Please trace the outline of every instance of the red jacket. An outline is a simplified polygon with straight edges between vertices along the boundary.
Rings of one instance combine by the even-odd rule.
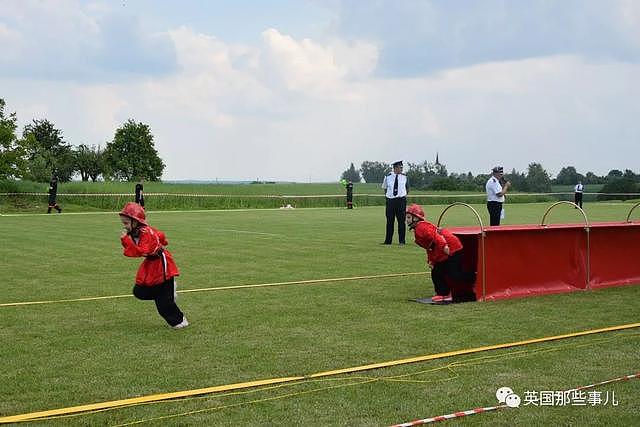
[[[439,229],[433,224],[427,221],[419,221],[415,228],[415,243],[427,250],[428,263],[431,265],[444,261],[451,255],[463,248],[462,244],[458,238],[452,233],[445,229]],[[449,256],[444,252],[444,247],[449,245]]]
[[[159,285],[171,278],[179,275],[179,271],[170,252],[164,248],[168,243],[164,233],[149,226],[143,226],[138,229],[139,234],[136,240],[127,234],[121,238],[121,242],[124,248],[123,254],[128,257],[145,257],[137,272],[135,283],[141,286],[150,286]]]

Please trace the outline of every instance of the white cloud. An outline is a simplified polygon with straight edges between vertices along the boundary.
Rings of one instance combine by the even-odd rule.
[[[609,58],[620,61],[640,62],[640,4],[634,0],[565,0],[561,1],[531,0],[525,2],[497,0],[469,1],[411,0],[379,0],[372,2],[345,0],[331,7],[339,11],[335,27],[339,38],[378,40],[381,47],[378,74],[384,76],[418,76],[455,67],[465,67],[480,63],[562,55],[575,55],[591,58]]]
[[[172,71],[175,64],[172,46],[166,34],[146,32],[137,17],[128,15],[113,4],[109,6],[75,0],[47,1],[26,0],[0,2],[0,49],[10,54],[0,56],[0,76],[26,78],[42,80],[99,81],[119,81],[125,78],[137,78],[141,75],[160,75]]]
[[[71,143],[102,144],[113,137],[116,127],[129,118],[151,125],[158,150],[167,164],[164,179],[214,179],[335,180],[351,161],[358,165],[365,160],[393,161],[400,158],[414,162],[434,159],[436,150],[450,171],[480,173],[497,163],[523,171],[530,162],[539,162],[553,173],[568,165],[602,174],[613,168],[633,168],[628,159],[637,157],[640,133],[637,77],[640,69],[636,63],[577,55],[540,55],[533,58],[488,60],[410,77],[380,77],[380,57],[388,46],[383,38],[341,38],[332,33],[323,38],[297,38],[283,30],[266,26],[258,45],[242,45],[180,25],[161,33],[176,56],[172,73],[143,73],[141,77],[87,81],[82,74],[62,81],[51,80],[44,69],[42,78],[17,77],[0,72],[0,80],[8,111],[16,110],[21,123],[46,116],[60,128]],[[84,5],[75,30],[81,35],[91,34],[91,21],[100,29],[113,28],[103,19],[104,9],[92,15],[93,6]],[[0,40],[25,37],[25,43],[36,45],[41,38],[17,31],[20,15],[14,12],[12,24],[0,21]],[[617,15],[625,32],[637,31],[637,6],[629,2],[629,11]],[[107,51],[115,51],[120,39],[98,36]],[[155,34],[145,33],[138,24],[138,40],[151,40]],[[77,61],[67,64],[67,71],[79,66]],[[115,69],[128,65],[126,56]],[[61,4],[67,11],[74,2]],[[464,36],[459,46],[464,51]]]
[[[268,29],[262,33],[266,48],[263,54],[265,74],[274,77],[273,83],[283,85],[287,90],[300,92],[310,96],[322,98],[335,98],[348,99],[350,95],[344,86],[347,81],[367,78],[376,67],[378,50],[375,45],[359,41],[349,44],[337,39],[330,44],[323,45],[317,42],[307,39],[298,41],[287,35],[283,35],[275,29]]]
[[[75,141],[75,144],[99,145],[104,146],[105,142],[112,139],[116,129],[123,123],[123,112],[130,111],[134,109],[131,104],[134,100],[127,97],[117,85],[101,85],[99,86],[80,86],[76,88],[76,92],[74,97],[77,104],[78,112],[78,123],[90,124],[90,128],[85,128],[86,136],[86,141]]]

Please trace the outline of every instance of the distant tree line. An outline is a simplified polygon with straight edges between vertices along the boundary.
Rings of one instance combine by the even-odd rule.
[[[141,179],[152,181],[160,181],[165,165],[156,151],[150,126],[129,119],[116,130],[112,141],[106,142],[105,146],[81,144],[73,146],[64,140],[62,131],[47,119],[35,119],[24,127],[21,137],[17,133],[17,116],[15,112],[9,114],[5,112],[6,102],[0,97],[0,179],[20,179],[41,182],[48,182],[53,172],[57,175],[60,182],[67,182],[77,175],[84,181],[101,179],[131,181]]]
[[[540,163],[530,163],[526,172],[519,172],[514,169],[505,174],[505,178],[512,182],[513,189],[517,191],[541,193],[552,192],[552,185],[574,185],[581,181],[584,185],[599,184],[603,185],[600,193],[635,193],[640,192],[640,176],[627,168],[624,172],[616,169],[610,171],[606,176],[597,176],[592,172],[588,172],[584,175],[577,172],[574,166],[563,167],[553,180],[550,175]],[[480,174],[475,176],[470,172],[466,173],[448,173],[445,165],[438,162],[425,162],[415,163],[408,162],[405,171],[412,188],[423,190],[470,191],[483,191],[490,174]],[[352,162],[349,168],[343,172],[341,178],[355,182],[363,180],[368,183],[382,183],[384,176],[391,171],[391,164],[375,161],[364,161],[358,171]],[[610,197],[602,195],[600,199],[605,200]],[[614,197],[619,199],[624,197]]]

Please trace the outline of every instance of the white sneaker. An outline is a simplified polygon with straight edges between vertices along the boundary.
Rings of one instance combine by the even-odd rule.
[[[173,329],[179,329],[184,328],[190,325],[189,324],[189,323],[186,317],[187,316],[183,316],[183,318],[182,322],[174,326],[173,325]]]

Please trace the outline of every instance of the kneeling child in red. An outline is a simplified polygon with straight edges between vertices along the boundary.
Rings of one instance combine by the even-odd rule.
[[[459,301],[473,299],[473,287],[476,277],[475,273],[464,271],[462,267],[462,244],[456,236],[448,230],[438,228],[433,224],[425,220],[424,212],[421,206],[413,204],[406,209],[406,222],[410,229],[414,231],[416,243],[427,251],[427,262],[431,269],[431,273],[436,295],[432,298],[432,302],[452,302],[451,281],[464,285],[460,288],[456,288],[452,298]]]

